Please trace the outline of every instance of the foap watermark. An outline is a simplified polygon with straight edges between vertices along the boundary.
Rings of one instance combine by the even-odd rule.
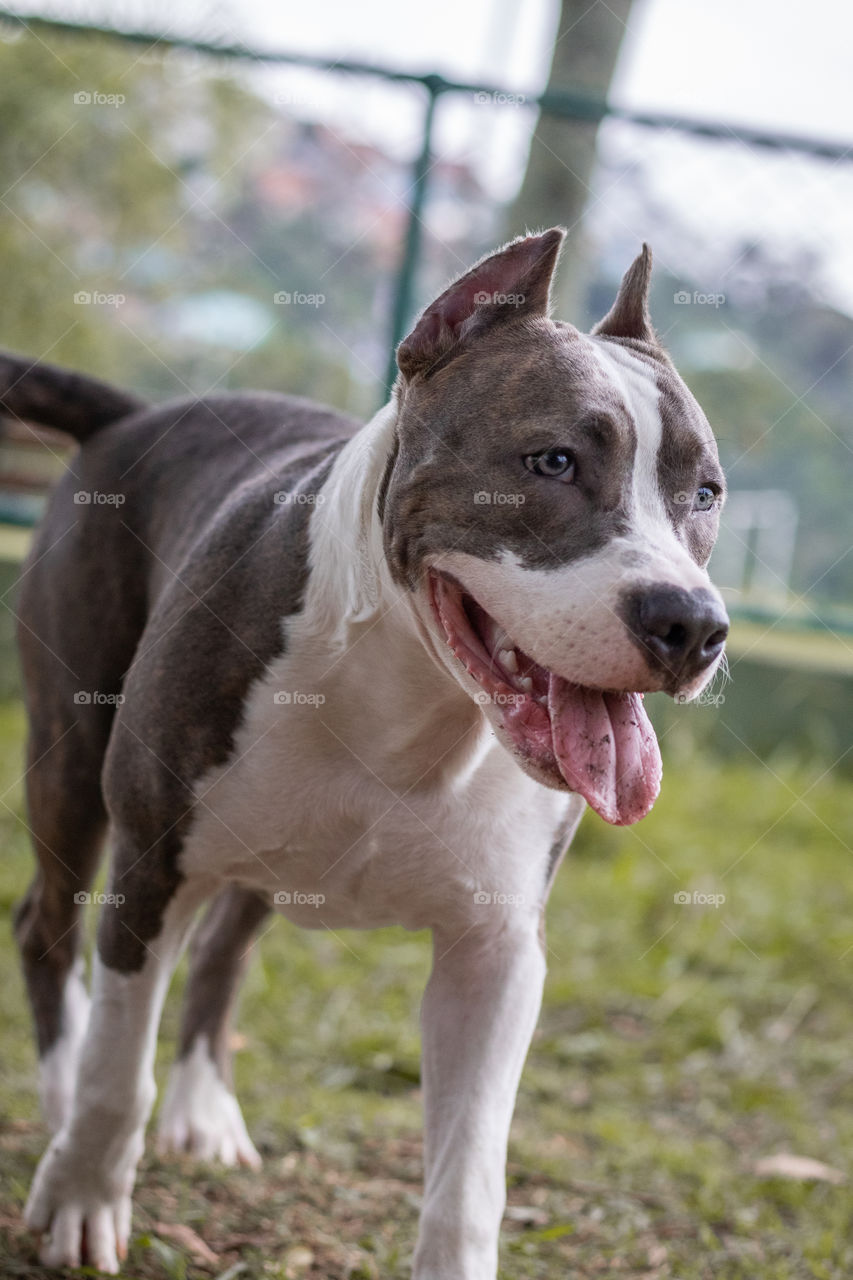
[[[673,895],[673,900],[676,905],[688,905],[711,906],[717,909],[727,901],[724,893],[706,893],[695,890],[691,892],[685,891],[678,891]]]
[[[521,907],[525,905],[525,896],[519,893],[493,892],[478,890],[473,893],[473,900],[475,905],[491,905]]]
[[[323,905],[327,899],[323,893],[308,893],[297,890],[282,890],[274,892],[273,901],[277,905],[311,906],[315,908]]]
[[[473,495],[473,501],[475,505],[516,506],[523,505],[526,499],[526,495],[522,493],[510,493],[494,491],[476,491]]]
[[[526,104],[527,96],[522,93],[491,91],[477,91],[472,94],[475,105],[491,105],[520,107]]]
[[[274,504],[279,505],[322,505],[325,501],[325,494],[319,493],[293,492],[284,490],[278,491],[274,494]]]
[[[720,707],[725,703],[725,695],[721,692],[705,689],[696,697],[692,697],[685,693],[678,693],[675,698],[676,703],[684,705],[693,701],[694,705]]]
[[[706,293],[696,290],[691,292],[686,290],[679,290],[674,293],[673,298],[674,303],[680,305],[708,305],[718,308],[726,303],[726,295],[722,293]]]
[[[273,94],[273,103],[277,106],[316,112],[321,109],[321,103],[319,99],[300,93],[284,91]]]
[[[117,93],[106,93],[96,90],[87,91],[83,90],[74,93],[73,98],[74,106],[106,106],[118,108],[126,103],[126,95]]]
[[[321,293],[310,293],[279,291],[273,295],[273,300],[276,305],[308,306],[319,307],[325,304],[326,296]]]
[[[73,496],[74,505],[114,506],[119,507],[125,503],[126,497],[122,493],[81,490],[75,492]]]
[[[474,305],[523,306],[527,300],[524,294],[480,291],[474,295]]]
[[[96,690],[78,690],[73,693],[73,704],[78,705],[121,706],[125,701],[125,696],[120,693],[107,693]]]
[[[273,702],[277,705],[290,705],[321,706],[325,704],[326,698],[323,693],[282,690],[278,690],[273,693]]]
[[[74,903],[78,905],[101,905],[122,906],[126,901],[125,894],[100,892],[76,891],[73,896]]]
[[[483,689],[474,695],[474,701],[481,706],[492,704],[499,706],[514,706],[523,703],[526,697],[524,693],[505,692],[498,690],[490,693]]]
[[[108,293],[97,291],[80,290],[73,295],[73,300],[75,305],[110,306],[117,308],[126,303],[126,295],[119,293]]]

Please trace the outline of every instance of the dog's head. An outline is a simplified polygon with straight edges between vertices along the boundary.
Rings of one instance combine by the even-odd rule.
[[[549,287],[564,233],[557,229],[515,241],[462,276],[429,306],[398,350],[397,445],[379,496],[386,556],[394,578],[409,589],[423,633],[434,654],[487,713],[499,736],[529,774],[549,785],[578,792],[609,822],[630,823],[645,815],[657,796],[661,756],[640,693],[662,689],[684,701],[699,694],[721,662],[729,619],[705,568],[716,538],[724,484],[710,425],[656,338],[647,307],[651,259],[647,246],[627,271],[611,311],[588,335],[548,318]]]

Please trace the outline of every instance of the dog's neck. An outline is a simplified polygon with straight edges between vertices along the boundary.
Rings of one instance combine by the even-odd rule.
[[[387,570],[382,543],[382,529],[377,510],[377,494],[394,441],[397,412],[395,401],[390,401],[348,441],[339,454],[311,521],[310,578],[305,611],[323,644],[349,644],[349,629],[372,620],[389,606],[397,592]]]
[[[354,717],[378,717],[383,729],[374,746],[383,756],[371,764],[397,775],[403,766],[407,785],[426,776],[432,783],[436,767],[459,775],[475,764],[494,739],[481,712],[445,668],[436,649],[437,641],[418,615],[411,593],[393,580],[385,557],[377,497],[395,441],[397,406],[392,399],[341,450],[311,521],[310,575],[302,614],[288,626],[288,650],[315,668],[339,706],[350,705]]]

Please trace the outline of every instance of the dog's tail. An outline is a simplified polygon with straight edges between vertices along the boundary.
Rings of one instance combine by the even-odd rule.
[[[144,407],[145,401],[93,378],[68,371],[54,365],[0,351],[0,414],[46,426],[65,432],[81,443],[106,426]]]

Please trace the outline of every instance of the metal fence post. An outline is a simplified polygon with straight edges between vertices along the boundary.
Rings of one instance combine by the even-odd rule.
[[[436,103],[446,84],[442,77],[433,75],[424,77],[422,82],[428,94],[424,118],[421,149],[412,166],[412,192],[402,258],[397,275],[389,335],[389,355],[385,383],[386,399],[397,376],[396,347],[404,336],[411,317],[413,306],[415,276],[420,256],[423,229],[422,216],[428,186],[431,163],[431,144]]]

